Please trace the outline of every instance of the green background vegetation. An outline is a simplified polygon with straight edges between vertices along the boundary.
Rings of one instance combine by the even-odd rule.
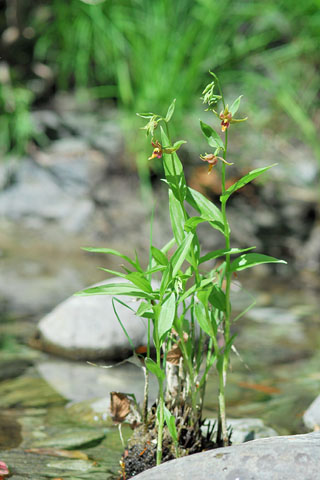
[[[29,111],[46,100],[58,90],[73,90],[89,98],[114,101],[126,118],[134,119],[130,128],[136,128],[133,112],[142,111],[165,112],[173,98],[177,98],[176,126],[181,131],[188,113],[199,107],[199,96],[208,78],[206,74],[209,69],[215,71],[225,85],[244,94],[250,111],[254,116],[257,127],[292,135],[307,142],[320,161],[320,148],[317,141],[316,126],[319,121],[319,82],[320,0],[268,0],[254,1],[232,0],[121,0],[58,0],[46,1],[16,0],[0,4],[2,37],[1,42],[0,138],[2,153],[13,152],[23,153],[31,137],[39,141]],[[47,82],[39,94],[38,82]]]

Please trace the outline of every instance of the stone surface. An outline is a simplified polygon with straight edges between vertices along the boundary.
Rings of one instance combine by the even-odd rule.
[[[41,480],[46,480],[49,478],[61,478],[73,480],[83,480],[87,479],[104,480],[111,478],[109,471],[110,467],[104,463],[90,460],[85,460],[71,459],[67,458],[58,460],[55,456],[48,454],[33,453],[15,449],[7,451],[0,451],[1,457],[7,464],[11,474],[9,479],[16,480],[34,479]]]
[[[206,480],[299,480],[320,480],[319,464],[320,460],[320,433],[310,433],[312,434],[268,438],[255,440],[239,445],[209,451],[165,463],[136,476],[136,480],[161,480],[172,479],[181,480],[185,479]]]
[[[134,394],[138,402],[142,402],[143,398],[144,380],[143,370],[128,362],[122,363],[120,365],[114,364],[112,368],[102,368],[84,363],[74,362],[63,360],[57,360],[44,361],[37,363],[37,370],[46,382],[56,391],[73,403],[96,399],[100,397],[104,397],[104,403],[96,408],[101,408],[104,412],[108,412],[110,392],[115,391]],[[155,376],[150,376],[150,401],[152,402],[156,399],[157,391],[157,382]]]
[[[40,321],[38,328],[39,337],[44,349],[68,358],[90,360],[102,358],[111,360],[125,358],[131,354],[132,348],[114,313],[112,302],[112,296],[104,295],[80,297],[72,296],[60,304]],[[144,321],[136,316],[132,311],[122,305],[116,304],[117,312],[123,324],[135,347],[146,344],[147,338],[147,330]],[[135,298],[123,296],[120,300],[136,310],[139,304]],[[116,277],[100,283],[104,284],[117,282],[126,283],[125,279]]]
[[[242,443],[257,439],[276,436],[278,435],[276,431],[272,428],[265,425],[261,419],[257,418],[246,418],[236,419],[228,418],[227,421],[228,428],[232,430],[231,440],[233,445]],[[212,437],[215,438],[216,432],[216,428],[213,433]],[[205,434],[206,432],[206,428],[205,425],[202,429]]]
[[[0,193],[0,216],[15,222],[22,222],[30,227],[36,228],[43,227],[46,222],[56,222],[60,223],[64,230],[71,232],[77,232],[81,231],[89,220],[94,211],[94,205],[91,199],[85,196],[73,195],[67,189],[62,187],[61,181],[49,169],[39,167],[30,159],[25,159],[16,173],[15,182]]]
[[[84,448],[93,443],[96,443],[102,440],[105,436],[105,431],[86,427],[74,427],[72,428],[64,429],[57,433],[51,434],[47,437],[36,440],[32,445],[34,447],[54,447],[58,448],[67,449]]]
[[[303,421],[306,427],[310,429],[315,429],[320,430],[320,394],[312,403],[306,411],[303,416]]]

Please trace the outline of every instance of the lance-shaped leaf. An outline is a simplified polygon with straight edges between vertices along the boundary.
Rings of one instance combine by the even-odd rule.
[[[187,299],[188,297],[199,289],[201,289],[212,283],[213,279],[211,278],[206,278],[202,280],[201,279],[200,285],[195,284],[191,287],[183,294],[179,296],[178,302],[180,303]]]
[[[153,267],[145,271],[145,275],[150,275],[157,272],[165,270],[166,266],[162,265],[158,265],[158,266]],[[128,273],[130,273],[129,271]]]
[[[162,343],[166,335],[171,329],[174,321],[176,309],[176,303],[175,294],[171,292],[171,294],[162,305],[160,311],[158,318],[157,324],[158,330],[158,335],[160,340],[160,344]]]
[[[195,310],[194,308],[196,318],[199,324],[201,329],[210,336],[214,336],[214,331],[209,318],[208,318],[206,310],[203,304],[199,302],[195,304]]]
[[[200,120],[200,123],[201,129],[203,133],[206,138],[209,145],[214,148],[219,148],[224,149],[224,144],[221,138],[217,132],[210,126],[206,124]]]
[[[230,114],[231,113],[233,117],[238,110],[240,105],[241,99],[243,96],[244,95],[240,95],[232,104],[229,110]]]
[[[150,112],[144,112],[142,113],[136,113],[136,115],[142,118],[148,119],[154,117],[155,115],[154,113]]]
[[[274,164],[269,166],[253,170],[229,187],[224,194],[220,196],[220,200],[222,203],[226,202],[231,195],[232,194],[236,191],[244,186],[277,164]]]
[[[180,202],[176,197],[172,190],[169,190],[169,211],[172,229],[177,244],[181,244],[186,236],[184,229],[185,219],[184,211]]]
[[[146,302],[142,301],[139,306],[136,312],[136,315],[140,317],[142,317],[147,313],[153,313],[152,311],[152,307],[151,302]],[[149,317],[149,316],[150,315],[146,316]]]
[[[164,153],[169,154],[176,152],[183,144],[188,143],[184,140],[179,140],[172,145],[174,146],[163,147]]]
[[[201,217],[209,221],[211,226],[216,229],[223,233],[224,233],[224,229],[223,218],[221,211],[209,200],[199,192],[189,187],[188,186],[187,191],[186,201],[196,210],[200,213]]]
[[[226,255],[226,254],[230,254],[230,255],[242,253],[257,248],[255,247],[249,247],[247,248],[241,249],[237,248],[225,249],[220,249],[210,252],[207,254],[201,257],[199,263],[201,264],[207,261],[215,259]]]
[[[89,252],[98,253],[109,254],[113,255],[118,256],[124,260],[125,260],[139,270],[140,270],[135,262],[127,256],[113,249],[108,248],[96,247],[85,247],[81,249]]]
[[[178,441],[178,436],[175,422],[175,418],[164,404],[164,415],[165,421],[167,425],[169,432],[172,438],[174,443],[177,443]]]
[[[184,226],[184,230],[188,232],[190,231],[194,231],[199,224],[204,222],[208,220],[207,219],[200,217],[191,217],[185,222]]]
[[[214,285],[210,293],[209,298],[210,303],[216,308],[221,311],[226,311],[226,298],[225,294],[221,288],[216,285]]]
[[[165,293],[165,292],[169,285],[172,280],[172,265],[170,261],[163,273],[160,288],[160,296],[162,297]]]
[[[148,293],[152,293],[152,288],[150,283],[144,276],[144,275],[139,272],[132,272],[128,274],[127,273],[126,278],[135,285],[142,290]]]
[[[168,260],[166,256],[162,251],[157,248],[153,246],[151,246],[151,250],[152,256],[156,262],[160,265],[164,266],[168,264]]]
[[[140,289],[136,286],[130,283],[108,283],[110,284],[100,285],[95,287],[91,287],[83,290],[75,294],[76,296],[99,295],[123,295],[141,298],[148,298],[152,297],[150,294]]]
[[[182,264],[186,258],[189,252],[190,248],[194,235],[191,231],[185,238],[176,251],[170,260],[170,264],[172,265],[172,277],[176,276]]]
[[[165,174],[167,182],[175,195],[178,199],[182,198],[183,199],[185,198],[186,188],[186,182],[184,174],[183,167],[179,158],[175,152],[168,154],[164,152],[163,155],[163,162]],[[161,142],[163,146],[169,145],[170,143],[168,138],[161,126]]]
[[[165,118],[166,123],[167,122],[168,123],[171,119],[175,109],[175,104],[176,100],[175,98],[169,107]]]
[[[165,377],[165,373],[164,372],[151,358],[147,357],[146,359],[145,357],[145,364],[147,369],[157,377],[160,381],[164,381]]]
[[[261,254],[255,253],[247,253],[249,254],[244,254],[237,258],[231,263],[230,270],[232,272],[239,271],[256,266],[257,265],[269,263],[280,263],[285,264],[288,262],[273,257]]]

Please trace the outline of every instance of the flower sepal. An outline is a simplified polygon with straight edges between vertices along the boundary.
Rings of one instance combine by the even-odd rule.
[[[230,166],[231,165],[233,165],[233,163],[230,163],[221,157],[214,154],[207,154],[207,153],[204,155],[200,155],[201,160],[208,162],[209,165],[208,170],[208,174],[210,174],[212,169],[218,162],[220,160],[224,163]]]
[[[163,154],[171,154],[177,151],[183,144],[187,143],[186,141],[182,140],[175,142],[174,145],[165,147],[161,145],[161,143],[157,140],[151,142],[154,149],[152,155],[147,159],[151,160],[155,158],[161,158]]]
[[[230,124],[242,122],[247,120],[248,117],[243,118],[241,119],[237,119],[233,117],[234,113],[238,110],[240,102],[241,97],[239,97],[233,104],[230,109],[230,111],[228,106],[227,104],[225,108],[219,115],[219,117],[221,121],[221,129],[223,133],[228,127],[229,129]],[[214,113],[217,115],[216,111]]]

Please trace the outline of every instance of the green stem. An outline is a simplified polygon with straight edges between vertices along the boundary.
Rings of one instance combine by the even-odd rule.
[[[180,188],[178,188],[179,196],[178,202],[179,200],[181,207],[182,208],[185,220],[186,221],[188,220],[189,216],[184,206],[184,200]],[[201,283],[200,282],[200,277],[199,272],[197,268],[194,268],[194,271],[196,279],[197,284]],[[166,122],[165,121],[167,135],[169,143],[171,146],[171,142],[168,123]],[[190,252],[192,257],[193,262],[193,266],[197,264],[193,248],[192,247]],[[177,174],[174,161],[173,154],[171,154],[172,164],[175,177],[177,177]]]
[[[157,446],[156,457],[156,464],[159,465],[162,459],[162,442],[163,438],[164,416],[164,399],[163,380],[158,377],[159,389],[159,407],[158,430]],[[158,314],[157,309],[154,308],[155,319],[154,326],[154,342],[156,350],[156,362],[160,370],[161,368],[161,348],[160,341],[158,333]]]
[[[231,280],[230,263],[230,254],[226,254],[225,259],[226,263],[225,274],[226,287],[225,285],[226,309],[224,319],[224,334],[225,350],[223,358],[222,375],[220,373],[219,394],[219,413],[221,425],[221,431],[223,443],[226,447],[229,443],[226,422],[225,391],[229,361],[229,349],[225,349],[228,344],[230,339],[230,318],[231,314],[230,295]],[[230,250],[230,229],[226,213],[226,201],[222,200],[221,209],[223,218],[224,228],[225,244],[226,250]],[[222,169],[222,197],[226,190],[226,166],[223,162]],[[225,161],[227,156],[228,136],[228,130],[226,130],[225,137],[225,146],[223,156]]]
[[[162,456],[162,443],[163,437],[164,415],[164,398],[163,387],[163,383],[160,379],[159,382],[159,415],[158,432],[157,445],[156,460],[156,464],[159,465],[161,464]]]

